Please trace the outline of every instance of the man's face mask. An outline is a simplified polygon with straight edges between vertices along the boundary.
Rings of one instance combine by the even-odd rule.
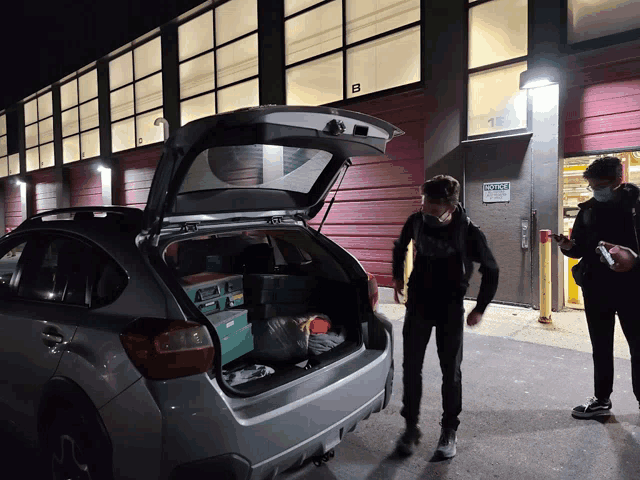
[[[614,199],[614,192],[612,187],[606,187],[601,189],[595,190],[593,192],[593,196],[597,202],[608,202]]]
[[[422,215],[425,223],[428,227],[436,228],[441,227],[451,218],[452,212],[446,209],[443,213],[438,216],[426,213],[423,211]],[[423,206],[424,204],[424,196],[423,198]]]

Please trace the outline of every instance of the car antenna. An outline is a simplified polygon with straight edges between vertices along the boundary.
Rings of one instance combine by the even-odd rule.
[[[348,169],[352,164],[351,159],[347,159],[346,166],[345,170],[344,171],[343,176],[330,203],[329,206],[326,211],[322,221],[318,229],[318,233],[320,233],[322,227],[334,202],[341,184],[345,177]]]

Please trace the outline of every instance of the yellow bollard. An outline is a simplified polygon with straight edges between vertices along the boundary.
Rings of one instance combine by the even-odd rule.
[[[551,276],[551,249],[550,230],[540,230],[540,303],[540,314],[539,323],[551,323],[551,301],[552,297]]]

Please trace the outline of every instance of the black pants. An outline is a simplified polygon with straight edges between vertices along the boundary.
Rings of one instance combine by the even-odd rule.
[[[408,307],[403,328],[403,381],[404,387],[403,406],[401,413],[408,425],[415,425],[418,421],[422,391],[422,370],[426,348],[433,328],[436,328],[436,341],[442,376],[442,385],[443,427],[457,429],[460,423],[458,417],[462,408],[461,367],[463,352],[463,335],[464,315],[463,298],[461,297],[433,309],[426,315]]]
[[[585,304],[585,311],[593,352],[595,396],[600,399],[608,399],[612,393],[614,376],[614,358],[613,354],[615,317],[617,312],[622,330],[630,347],[633,392],[640,403],[640,314],[636,297],[638,294],[627,288],[604,287],[599,289],[595,288],[584,288],[583,292]]]

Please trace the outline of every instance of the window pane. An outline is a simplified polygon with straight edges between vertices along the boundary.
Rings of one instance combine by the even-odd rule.
[[[640,3],[636,1],[604,0],[568,0],[568,43],[574,43],[635,29],[640,27]]]
[[[5,135],[7,134],[6,127],[6,116],[4,115],[0,115],[0,136]]]
[[[40,168],[44,168],[53,167],[55,163],[54,158],[54,143],[49,143],[40,147]]]
[[[161,70],[162,66],[161,47],[161,37],[158,37],[141,46],[134,49],[134,62],[135,80],[139,79],[157,71]]]
[[[218,103],[219,113],[221,113],[237,109],[259,105],[259,86],[258,79],[256,79],[223,89],[218,91]]]
[[[61,103],[61,109],[64,110],[77,104],[78,102],[78,93],[77,89],[78,85],[76,80],[73,80],[65,84],[60,87]]]
[[[98,127],[99,123],[98,100],[99,99],[95,99],[80,106],[80,127],[82,131],[87,130],[93,128]]]
[[[526,90],[519,90],[519,80],[520,74],[527,69],[527,62],[522,62],[515,65],[495,69],[470,75],[469,84],[468,134],[473,135],[498,132],[505,130],[526,127],[527,109],[527,95]]]
[[[26,170],[27,172],[39,169],[39,158],[38,147],[26,150]]]
[[[135,146],[135,138],[134,119],[132,118],[112,125],[112,151],[116,152],[136,147]]]
[[[178,27],[179,60],[181,61],[202,52],[209,50],[213,48],[213,12],[209,11],[183,24]]]
[[[218,50],[217,55],[218,78],[219,86],[223,86],[258,74],[258,42],[257,35],[253,35]]]
[[[348,50],[347,55],[347,94],[349,98],[420,81],[420,27],[416,27],[407,31],[392,35]]]
[[[51,117],[47,119],[39,122],[39,143],[41,144],[53,141],[53,118]]]
[[[25,128],[25,144],[26,148],[29,148],[38,145],[38,127],[37,122],[36,124],[29,126]]]
[[[63,163],[69,163],[80,159],[79,152],[79,136],[75,134],[75,136],[63,139]]]
[[[7,137],[5,136],[1,137],[0,138],[0,157],[5,157],[7,154]]]
[[[249,32],[257,30],[257,0],[232,0],[216,8],[216,39],[217,45],[220,45]]]
[[[62,133],[63,137],[74,134],[78,132],[78,107],[62,112]]]
[[[285,6],[285,16],[289,16],[315,4],[319,3],[323,0],[285,0],[284,4]]]
[[[121,86],[133,82],[132,52],[129,52],[111,61],[109,64],[110,89],[113,90]]]
[[[420,0],[346,0],[347,36],[347,43],[350,44],[416,21],[420,21]]]
[[[163,101],[162,88],[162,73],[157,74],[135,84],[136,108],[136,112],[140,112],[154,108],[162,105]]]
[[[52,116],[53,112],[52,103],[52,94],[53,93],[49,92],[39,97],[38,98],[38,116],[39,120]]]
[[[98,96],[97,70],[95,69],[79,77],[79,101],[82,102]]]
[[[0,178],[8,176],[8,170],[9,172],[8,165],[8,157],[4,157],[0,158]]]
[[[334,55],[286,70],[286,96],[288,105],[318,105],[343,100],[343,76],[342,53]]]
[[[37,100],[36,99],[24,104],[24,111],[25,125],[28,125],[37,121],[38,118],[37,113]]]
[[[163,117],[163,110],[159,109],[136,117],[137,137],[137,146],[141,146],[163,141],[163,126],[161,125],[157,126],[153,124],[158,117]]]
[[[527,19],[528,11],[527,0],[495,0],[474,7],[469,10],[469,68],[474,68],[522,56],[527,55],[528,24]]]
[[[181,126],[193,120],[215,114],[215,93],[210,93],[194,98],[190,100],[181,102]]]
[[[15,153],[17,154],[10,155],[9,158],[9,175],[13,175],[21,173],[20,172],[20,167],[19,154]]]
[[[213,53],[209,53],[195,59],[181,64],[179,68],[180,72],[180,98],[184,98],[215,89],[214,58]]]
[[[342,0],[337,0],[299,16],[285,22],[285,41],[286,63],[288,65],[342,46]]]
[[[81,154],[82,159],[95,157],[100,155],[100,146],[99,129],[94,129],[94,130],[81,134],[81,139],[82,155]]]
[[[129,86],[111,93],[111,116],[112,122],[128,116],[132,116],[134,113],[133,90],[133,86]]]

